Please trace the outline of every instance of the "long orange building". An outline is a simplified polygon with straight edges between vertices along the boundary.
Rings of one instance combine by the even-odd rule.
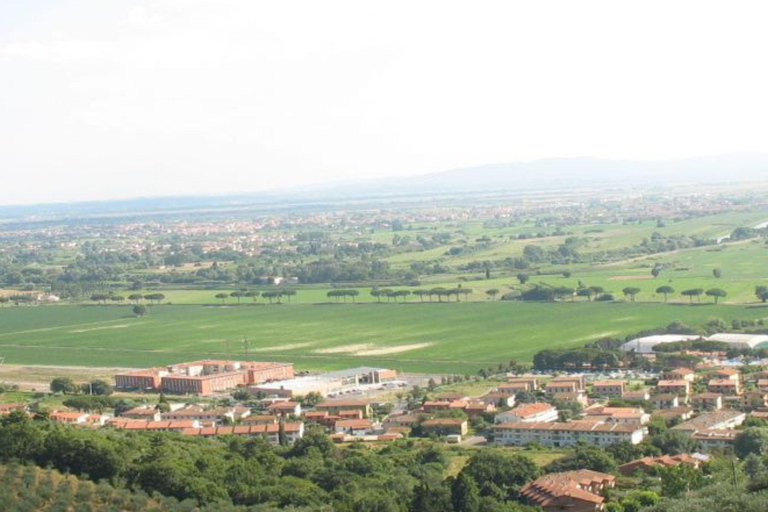
[[[294,377],[293,363],[224,361],[220,360],[204,360],[122,373],[115,375],[116,389],[133,389],[159,391],[177,394],[187,394],[208,395],[233,389],[239,386],[289,379]]]

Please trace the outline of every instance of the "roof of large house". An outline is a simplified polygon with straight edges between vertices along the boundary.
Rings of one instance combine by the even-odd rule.
[[[642,389],[644,390],[625,391],[621,398],[628,399],[644,399],[649,396],[648,390]]]
[[[114,428],[129,430],[180,430],[186,428],[192,428],[196,425],[194,421],[181,420],[179,421],[156,421],[134,420],[122,420],[118,418],[110,423]]]
[[[353,399],[342,399],[336,400],[326,401],[316,405],[316,408],[322,408],[345,407],[367,407],[371,403],[365,400]]]
[[[159,412],[157,409],[151,407],[145,406],[139,406],[131,409],[122,413],[120,416],[153,416]]]
[[[248,435],[271,434],[278,434],[280,430],[280,424],[260,424],[258,425],[246,425],[222,427],[194,428],[186,428],[182,430],[182,435],[195,436],[210,436],[233,435]],[[290,433],[300,432],[302,427],[301,423],[289,423],[287,422],[283,424],[283,432]]]
[[[692,370],[687,368],[681,367],[680,367],[669,371],[668,374],[682,375],[682,376],[694,374],[695,372]]]
[[[601,405],[589,408],[584,411],[586,415],[608,415],[612,416],[617,415],[638,414],[642,414],[645,412],[642,409],[633,407],[616,407],[604,406]]]
[[[729,442],[734,441],[737,435],[738,431],[734,429],[702,429],[692,435],[693,439],[701,441],[705,440],[714,441],[720,441]]]
[[[601,381],[597,381],[593,382],[593,387],[609,387],[622,386],[625,384],[624,381],[618,380],[603,380]]]
[[[62,420],[76,420],[85,416],[88,416],[88,413],[79,412],[63,411],[54,412],[50,413],[50,418],[55,421]]]
[[[680,386],[689,386],[689,381],[681,379],[667,379],[658,381],[658,387],[671,386],[677,387]]]
[[[536,402],[534,403],[528,403],[522,404],[509,411],[518,417],[525,418],[531,417],[555,409],[553,405],[541,402]]]
[[[426,427],[435,426],[459,426],[465,423],[466,420],[459,418],[436,418],[434,419],[427,420],[422,423],[422,426],[428,426]]]
[[[371,428],[373,425],[373,421],[366,419],[348,419],[344,420],[339,420],[335,422],[335,428],[341,428],[358,429]]]
[[[569,472],[549,474],[525,485],[521,491],[521,495],[538,506],[544,507],[553,501],[562,498],[571,498],[596,504],[602,504],[605,498],[583,488],[596,484],[602,484],[611,482],[615,480],[614,476],[587,470],[579,470]]]
[[[735,369],[729,368],[722,368],[713,372],[713,374],[720,375],[728,375],[726,376],[740,375],[740,371]]]
[[[578,379],[560,380],[553,380],[546,384],[546,388],[566,387],[565,386],[572,388],[578,387],[579,381]]]
[[[723,395],[719,393],[707,392],[696,394],[690,397],[692,401],[705,400],[715,400],[719,398],[722,399]]]
[[[577,420],[579,421],[561,422],[519,422],[503,423],[495,425],[494,428],[498,430],[548,430],[552,431],[611,432],[621,432],[632,433],[640,429],[638,426],[618,423],[606,423],[601,421],[597,421]]]
[[[698,431],[711,429],[722,423],[734,420],[740,416],[745,416],[745,413],[736,410],[722,409],[723,410],[714,411],[698,416],[673,427],[672,430],[689,430]]]
[[[268,410],[295,410],[298,405],[299,407],[299,402],[288,401],[283,402],[276,402],[267,407]]]
[[[737,382],[729,379],[711,379],[707,385],[711,386],[734,387],[737,386]]]
[[[621,472],[627,474],[636,469],[647,469],[656,466],[661,466],[668,467],[683,463],[696,466],[702,461],[688,454],[680,454],[678,455],[664,455],[657,457],[653,457],[649,456],[638,459],[622,465],[618,468]]]

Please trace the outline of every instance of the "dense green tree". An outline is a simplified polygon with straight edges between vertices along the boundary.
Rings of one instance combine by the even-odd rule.
[[[681,293],[684,297],[685,296],[689,297],[690,302],[692,302],[694,297],[696,297],[700,302],[700,297],[704,292],[704,290],[700,288],[695,288],[693,289],[687,289],[682,291]]]
[[[480,450],[470,458],[461,473],[465,473],[477,483],[483,496],[496,496],[505,501],[517,499],[520,488],[538,475],[538,468],[528,457],[518,454],[508,454],[498,450]]]
[[[616,461],[610,453],[596,446],[588,445],[581,445],[576,448],[573,454],[552,462],[547,468],[547,470],[556,472],[580,469],[587,469],[607,473],[615,473],[618,468]]]
[[[634,303],[635,299],[635,298],[637,294],[641,292],[641,289],[637,287],[627,287],[623,288],[622,292],[625,296],[629,296]]]
[[[727,296],[727,292],[721,289],[715,288],[711,289],[709,289],[704,293],[708,296],[712,297],[715,303],[717,304],[720,298],[723,298]]]
[[[674,293],[675,289],[671,286],[665,285],[666,286],[661,286],[657,288],[656,288],[655,292],[659,294],[663,294],[666,303],[668,299],[668,295]]]
[[[763,455],[768,454],[768,428],[754,427],[748,427],[738,433],[734,442],[734,450],[737,456],[744,458],[750,454]]]
[[[78,391],[78,387],[71,378],[65,377],[55,377],[51,382],[49,386],[52,393],[58,393],[64,393],[62,394],[74,393]]]
[[[453,482],[451,486],[451,500],[454,512],[479,512],[480,502],[480,496],[477,482],[468,474],[462,471]]]

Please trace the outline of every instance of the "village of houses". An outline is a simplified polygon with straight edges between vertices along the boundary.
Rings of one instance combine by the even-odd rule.
[[[605,446],[621,442],[639,444],[648,434],[646,425],[654,414],[667,422],[673,430],[684,432],[699,441],[702,451],[729,449],[747,416],[768,419],[768,370],[743,375],[737,368],[713,368],[701,371],[680,367],[661,374],[652,386],[624,380],[596,380],[588,373],[557,375],[511,375],[481,396],[468,396],[455,392],[440,392],[439,388],[411,409],[396,408],[389,414],[374,414],[376,399],[359,397],[360,389],[396,389],[404,384],[393,370],[363,367],[315,376],[295,377],[292,364],[225,361],[200,361],[115,375],[115,389],[163,392],[171,397],[168,411],[162,412],[152,405],[143,405],[116,416],[64,410],[50,412],[51,420],[76,425],[152,431],[172,431],[191,436],[242,435],[261,436],[276,444],[281,431],[289,443],[302,436],[307,425],[321,425],[338,443],[356,440],[385,441],[410,436],[416,429],[421,436],[435,436],[456,444],[468,435],[472,418],[493,419],[485,441],[499,445],[524,446],[533,443],[547,447],[568,447],[583,443]],[[259,408],[237,405],[212,407],[205,402],[186,405],[182,396],[218,397],[239,388],[265,398],[259,400]],[[555,404],[578,403],[579,414],[566,420]],[[326,398],[312,407],[303,407],[297,397],[313,392]],[[21,404],[2,404],[0,413],[25,407]],[[621,406],[611,404],[620,400]]]
[[[427,437],[449,443],[498,446],[566,448],[584,444],[604,447],[623,442],[637,445],[649,435],[647,424],[655,416],[664,420],[670,428],[699,442],[696,453],[645,457],[620,466],[620,472],[627,475],[651,471],[654,467],[686,464],[696,468],[709,459],[709,454],[731,451],[740,427],[750,417],[768,419],[768,370],[743,372],[732,367],[674,368],[642,382],[618,379],[606,380],[599,375],[587,373],[552,375],[506,375],[506,381],[497,383],[485,393],[475,397],[438,388],[407,408],[401,398],[394,407],[383,408],[375,396],[362,393],[367,390],[398,390],[402,397],[404,384],[394,370],[364,367],[312,376],[295,376],[291,363],[220,361],[197,361],[115,375],[115,389],[168,394],[170,398],[165,412],[148,403],[116,415],[64,410],[50,411],[49,420],[85,428],[107,428],[154,432],[174,432],[184,436],[258,436],[273,444],[292,444],[312,428],[322,429],[336,442],[384,443],[411,436]],[[526,485],[521,493],[528,501],[548,510],[601,510],[604,491],[615,485],[615,476],[587,470],[548,474]],[[217,397],[230,396],[233,390],[244,390],[259,398],[257,408],[240,403],[226,406],[214,405]],[[309,408],[301,406],[301,396],[311,392],[324,398]],[[16,410],[26,410],[25,404],[2,404],[0,415]],[[185,395],[212,399],[195,403],[185,403]],[[482,417],[486,426],[480,433],[470,428]],[[568,418],[556,405],[581,412]]]

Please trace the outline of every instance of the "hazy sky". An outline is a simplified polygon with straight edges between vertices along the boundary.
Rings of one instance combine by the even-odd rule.
[[[2,0],[0,12],[0,203],[10,203],[175,194],[245,192],[278,186],[391,175],[415,174],[480,164],[562,156],[658,159],[746,151],[768,151],[768,67],[766,63],[768,5],[762,1],[509,1],[258,1],[252,0],[74,1]]]

